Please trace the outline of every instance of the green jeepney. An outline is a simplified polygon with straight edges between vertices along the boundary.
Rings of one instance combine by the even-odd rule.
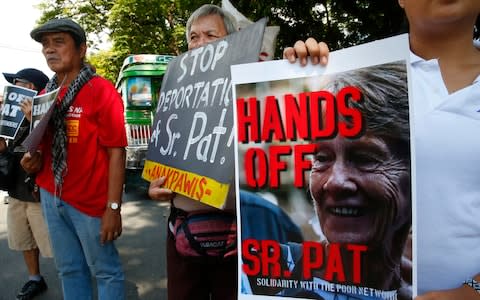
[[[138,189],[143,189],[147,187],[147,182],[141,178],[143,168],[149,140],[151,133],[151,128],[161,86],[163,77],[166,71],[168,63],[174,56],[166,55],[142,54],[128,56],[124,61],[117,80],[116,87],[123,99],[125,111],[125,119],[128,144],[126,151],[126,167],[125,192],[134,191]]]

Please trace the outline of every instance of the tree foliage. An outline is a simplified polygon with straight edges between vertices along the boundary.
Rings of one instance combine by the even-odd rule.
[[[88,34],[89,46],[97,50],[99,44],[106,41],[106,36],[108,36],[110,32],[108,25],[108,16],[113,4],[117,1],[111,0],[44,0],[39,4],[39,8],[42,12],[42,16],[37,23],[41,24],[53,18],[67,17],[73,19],[82,25],[82,26]]]
[[[118,73],[118,69],[119,69],[117,65],[111,63],[113,57],[116,57],[111,49],[109,50],[101,50],[93,55],[90,55],[88,59],[91,65],[95,66],[96,73],[101,75],[115,84],[117,77]]]
[[[212,1],[198,0],[44,0],[40,6],[43,14],[39,24],[54,17],[69,17],[77,21],[88,32],[89,48],[95,50],[109,38],[111,45],[111,49],[90,54],[89,59],[97,68],[98,73],[114,81],[125,57],[130,54],[149,53],[178,55],[186,50],[185,33],[185,24],[192,11],[206,3],[221,5],[221,0]],[[319,0],[315,1],[277,0],[268,1],[252,0],[231,0],[232,4],[249,19],[255,21],[265,16],[269,17],[269,25],[280,25],[280,32],[277,39],[276,57],[281,56],[283,48],[294,44],[295,40],[304,39],[311,36],[324,41],[334,50],[397,34],[405,23],[403,13],[396,0],[375,1],[367,0]]]
[[[292,45],[299,39],[305,40],[306,38],[311,37],[327,42],[331,50],[334,50],[390,36],[400,32],[405,22],[403,11],[399,6],[397,0],[373,1],[369,0],[353,0],[349,1],[339,0],[305,0],[300,2],[295,0],[260,1],[256,0],[231,0],[232,4],[241,12],[254,21],[268,15],[270,25],[277,25],[281,27],[277,42],[277,56],[281,55],[284,47]]]

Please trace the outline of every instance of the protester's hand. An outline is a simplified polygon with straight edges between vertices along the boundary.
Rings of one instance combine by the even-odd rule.
[[[0,137],[0,153],[4,152],[7,148],[6,142],[5,139]]]
[[[116,210],[107,207],[102,217],[101,222],[100,242],[103,246],[104,243],[113,241],[117,239],[121,235],[122,231],[122,221],[121,217],[120,208]]]
[[[317,64],[326,65],[328,61],[329,49],[326,43],[322,42],[318,42],[313,38],[309,38],[305,41],[297,41],[293,47],[288,47],[284,49],[283,54],[283,59],[288,59],[291,63],[295,63],[298,58],[302,66],[305,66],[307,63],[307,57],[310,56],[313,64]]]
[[[168,201],[172,199],[175,195],[175,193],[171,190],[167,188],[164,188],[163,185],[166,181],[166,177],[161,177],[152,181],[150,184],[148,192],[149,197],[154,200],[163,201]]]
[[[29,122],[31,122],[31,118],[32,102],[31,100],[25,100],[20,103],[21,110]]]
[[[446,290],[428,292],[422,295],[415,297],[414,300],[460,300],[458,299],[467,300],[476,300],[480,299],[480,295],[473,288],[463,285],[458,288]]]
[[[42,153],[39,151],[34,152],[36,153],[31,154],[28,152],[25,153],[20,162],[21,165],[25,171],[29,174],[33,174],[38,172],[42,168],[43,158]]]

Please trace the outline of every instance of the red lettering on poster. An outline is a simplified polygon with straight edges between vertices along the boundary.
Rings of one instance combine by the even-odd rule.
[[[245,262],[242,267],[243,271],[249,276],[255,276],[260,274],[263,276],[269,276],[273,278],[279,278],[281,273],[280,258],[281,252],[279,243],[272,240],[263,240],[259,241],[252,239],[247,239],[242,242],[242,255]]]
[[[326,245],[322,243],[310,241],[304,241],[301,246],[301,257],[293,257],[295,264],[295,268],[300,268],[303,272],[301,275],[303,280],[310,280],[315,276],[331,282],[362,284],[362,263],[361,265],[362,254],[367,251],[367,246],[363,245],[349,244],[341,244],[333,243]],[[251,276],[262,276],[274,278],[278,278],[283,275],[283,278],[288,278],[292,275],[289,269],[281,269],[289,267],[285,260],[288,255],[282,255],[282,249],[277,241],[269,240],[263,240],[247,239],[242,242],[242,257],[243,263],[242,268],[246,275]]]
[[[361,134],[363,127],[363,121],[361,113],[357,108],[352,106],[351,103],[361,101],[363,96],[357,87],[349,86],[343,88],[335,95],[328,91],[301,92],[297,95],[285,94],[282,99],[278,99],[271,95],[265,97],[263,102],[255,97],[237,99],[237,110],[238,142],[243,143],[259,143],[263,142],[270,143],[267,151],[262,148],[249,148],[244,155],[245,180],[248,186],[254,188],[263,188],[267,186],[277,189],[281,183],[281,174],[293,166],[294,172],[294,185],[299,188],[305,187],[306,181],[303,174],[311,168],[311,161],[305,157],[315,153],[315,146],[311,144],[276,145],[270,142],[278,141],[283,142],[288,140],[295,141],[299,139],[316,142],[320,139],[329,139],[334,137],[338,134],[348,138],[354,138]],[[293,163],[289,163],[291,154],[293,157]],[[263,105],[263,114],[259,106]]]
[[[249,148],[244,155],[244,167],[246,184],[251,187],[256,188],[262,188],[267,186],[274,188],[279,187],[281,181],[280,176],[280,171],[288,171],[287,158],[293,154],[294,159],[293,163],[294,173],[294,182],[296,187],[303,187],[305,183],[304,172],[311,168],[311,162],[305,156],[309,154],[313,154],[315,150],[315,145],[311,144],[304,145],[300,144],[296,145],[273,145],[268,148],[268,155],[263,148]]]

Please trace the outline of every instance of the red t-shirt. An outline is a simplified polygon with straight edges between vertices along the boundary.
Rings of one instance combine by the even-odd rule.
[[[95,76],[83,86],[76,96],[66,115],[67,153],[67,167],[61,191],[60,198],[84,213],[96,217],[102,216],[107,203],[109,162],[107,148],[125,147],[127,142],[124,119],[124,111],[122,99],[112,84],[102,77]],[[37,177],[37,184],[51,193],[55,193],[54,175],[52,169],[52,128],[50,127],[45,134],[41,147],[44,159],[42,168]],[[61,88],[60,93],[60,99],[65,95],[67,88]]]

